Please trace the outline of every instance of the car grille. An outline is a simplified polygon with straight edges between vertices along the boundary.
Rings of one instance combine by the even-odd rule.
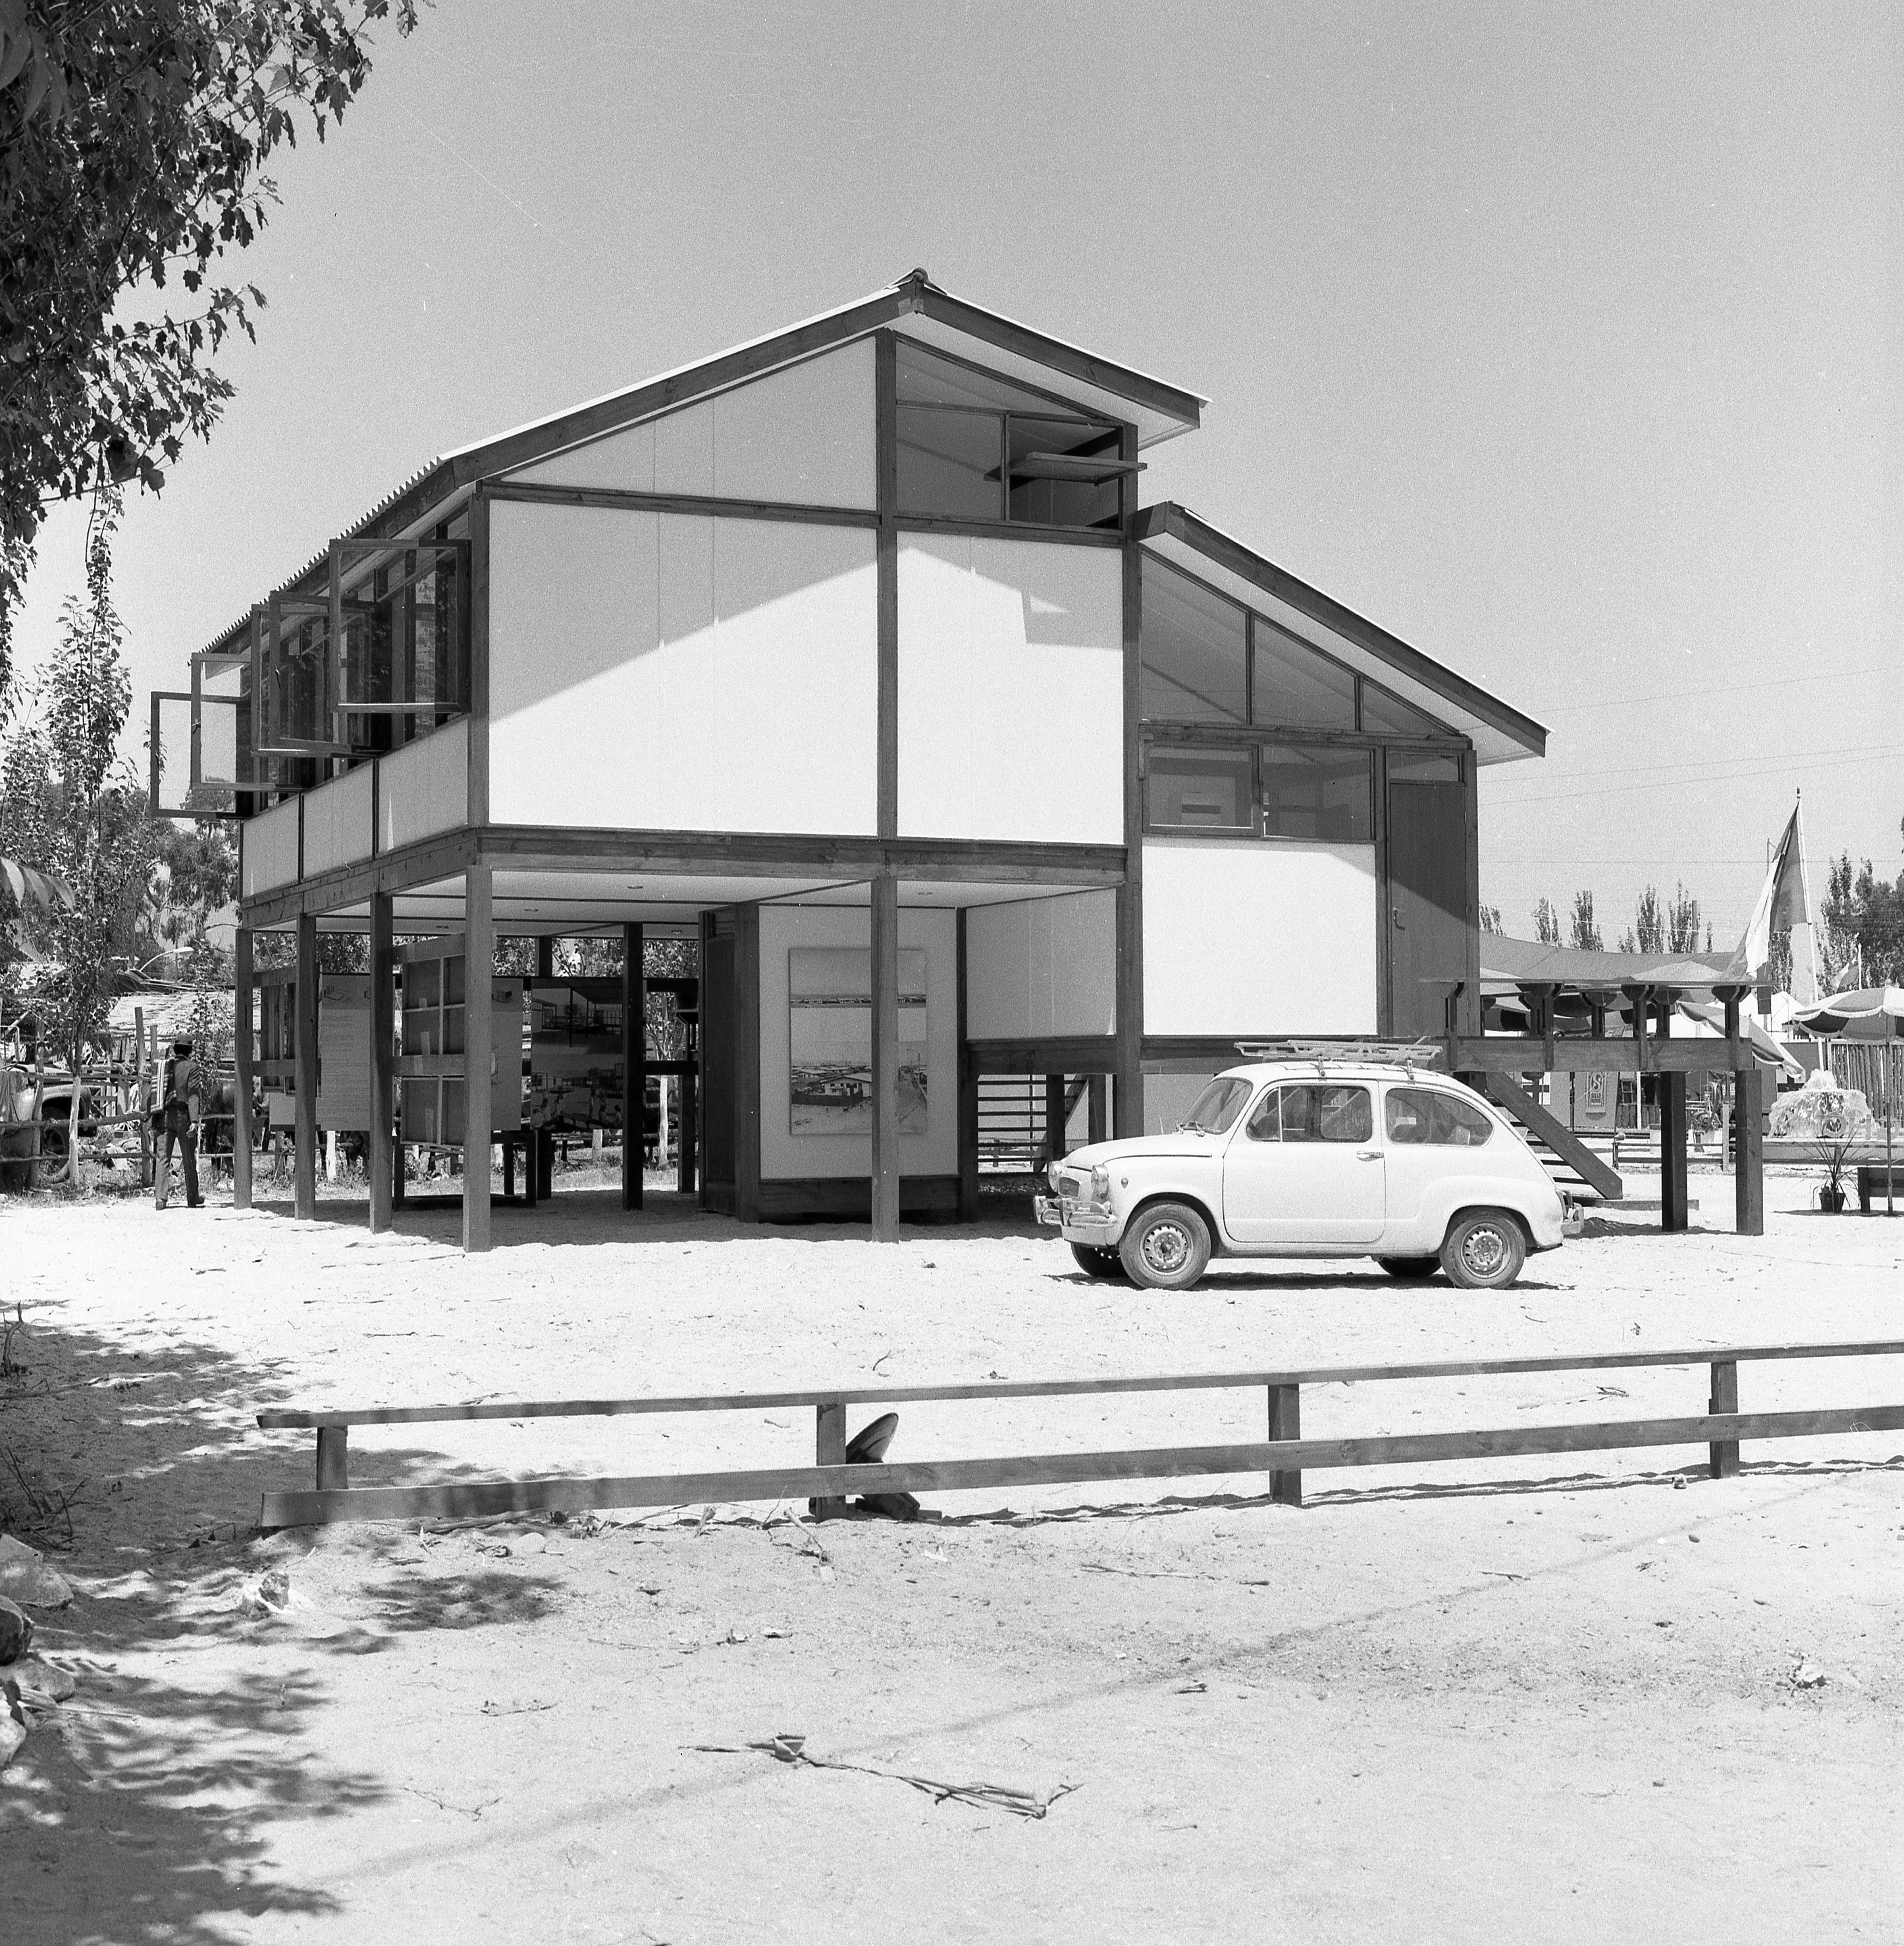
[[[1061,1173],[1058,1178],[1058,1193],[1061,1197],[1075,1199],[1081,1197],[1083,1193],[1083,1187],[1079,1178],[1071,1175]]]

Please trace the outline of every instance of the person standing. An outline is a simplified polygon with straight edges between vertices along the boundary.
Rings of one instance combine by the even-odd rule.
[[[156,1170],[156,1207],[164,1209],[168,1199],[172,1153],[175,1142],[180,1149],[188,1207],[199,1207],[201,1201],[196,1165],[198,1134],[210,1087],[203,1067],[194,1058],[192,1042],[182,1039],[173,1042],[173,1060],[161,1113],[161,1147]]]

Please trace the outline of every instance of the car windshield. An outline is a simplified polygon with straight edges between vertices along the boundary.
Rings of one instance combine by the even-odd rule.
[[[1239,1078],[1219,1078],[1211,1082],[1197,1099],[1188,1114],[1179,1126],[1181,1129],[1215,1134],[1224,1133],[1232,1126],[1251,1094],[1251,1084]]]

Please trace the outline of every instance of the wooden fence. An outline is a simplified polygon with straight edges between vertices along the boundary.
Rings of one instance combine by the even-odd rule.
[[[1273,1500],[1300,1506],[1304,1469],[1387,1466],[1705,1444],[1714,1478],[1736,1472],[1741,1441],[1904,1430],[1904,1404],[1742,1414],[1739,1410],[1738,1367],[1751,1362],[1904,1356],[1904,1340],[1707,1348],[1668,1351],[1059,1380],[879,1386],[679,1397],[505,1402],[335,1410],[266,1410],[256,1415],[261,1429],[317,1431],[316,1490],[264,1493],[259,1521],[264,1529],[346,1521],[485,1516],[539,1510],[651,1507],[811,1498],[830,1512],[854,1493],[922,1493],[1265,1472]],[[354,1488],[348,1485],[349,1428],[450,1422],[758,1411],[799,1407],[815,1412],[814,1465],[612,1478],[547,1478]],[[1261,1442],[889,1463],[845,1463],[848,1406],[1243,1389],[1266,1395],[1268,1438]],[[1318,1440],[1300,1437],[1300,1393],[1303,1385],[1699,1366],[1711,1367],[1707,1412],[1668,1418]]]

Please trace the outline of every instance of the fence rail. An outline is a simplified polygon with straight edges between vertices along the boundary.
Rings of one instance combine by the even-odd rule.
[[[261,1429],[317,1431],[315,1490],[266,1493],[260,1503],[261,1527],[433,1516],[466,1517],[552,1509],[660,1506],[809,1497],[821,1513],[839,1511],[851,1493],[968,1490],[993,1487],[1266,1472],[1273,1500],[1300,1506],[1306,1468],[1346,1468],[1705,1444],[1714,1478],[1736,1473],[1741,1441],[1904,1429],[1904,1404],[1742,1414],[1738,1407],[1738,1368],[1742,1363],[1904,1356],[1904,1340],[1750,1345],[1381,1365],[1348,1365],[1074,1379],[835,1388],[749,1393],[329,1410],[269,1408],[256,1415]],[[815,1410],[815,1463],[812,1466],[605,1478],[548,1478],[358,1488],[348,1486],[348,1429],[354,1426],[747,1411],[805,1406]],[[848,1463],[844,1413],[847,1405],[1260,1388],[1266,1396],[1269,1438],[1249,1443],[891,1463]],[[1300,1436],[1300,1392],[1304,1385],[1703,1365],[1711,1367],[1709,1408],[1702,1415],[1318,1440]]]

